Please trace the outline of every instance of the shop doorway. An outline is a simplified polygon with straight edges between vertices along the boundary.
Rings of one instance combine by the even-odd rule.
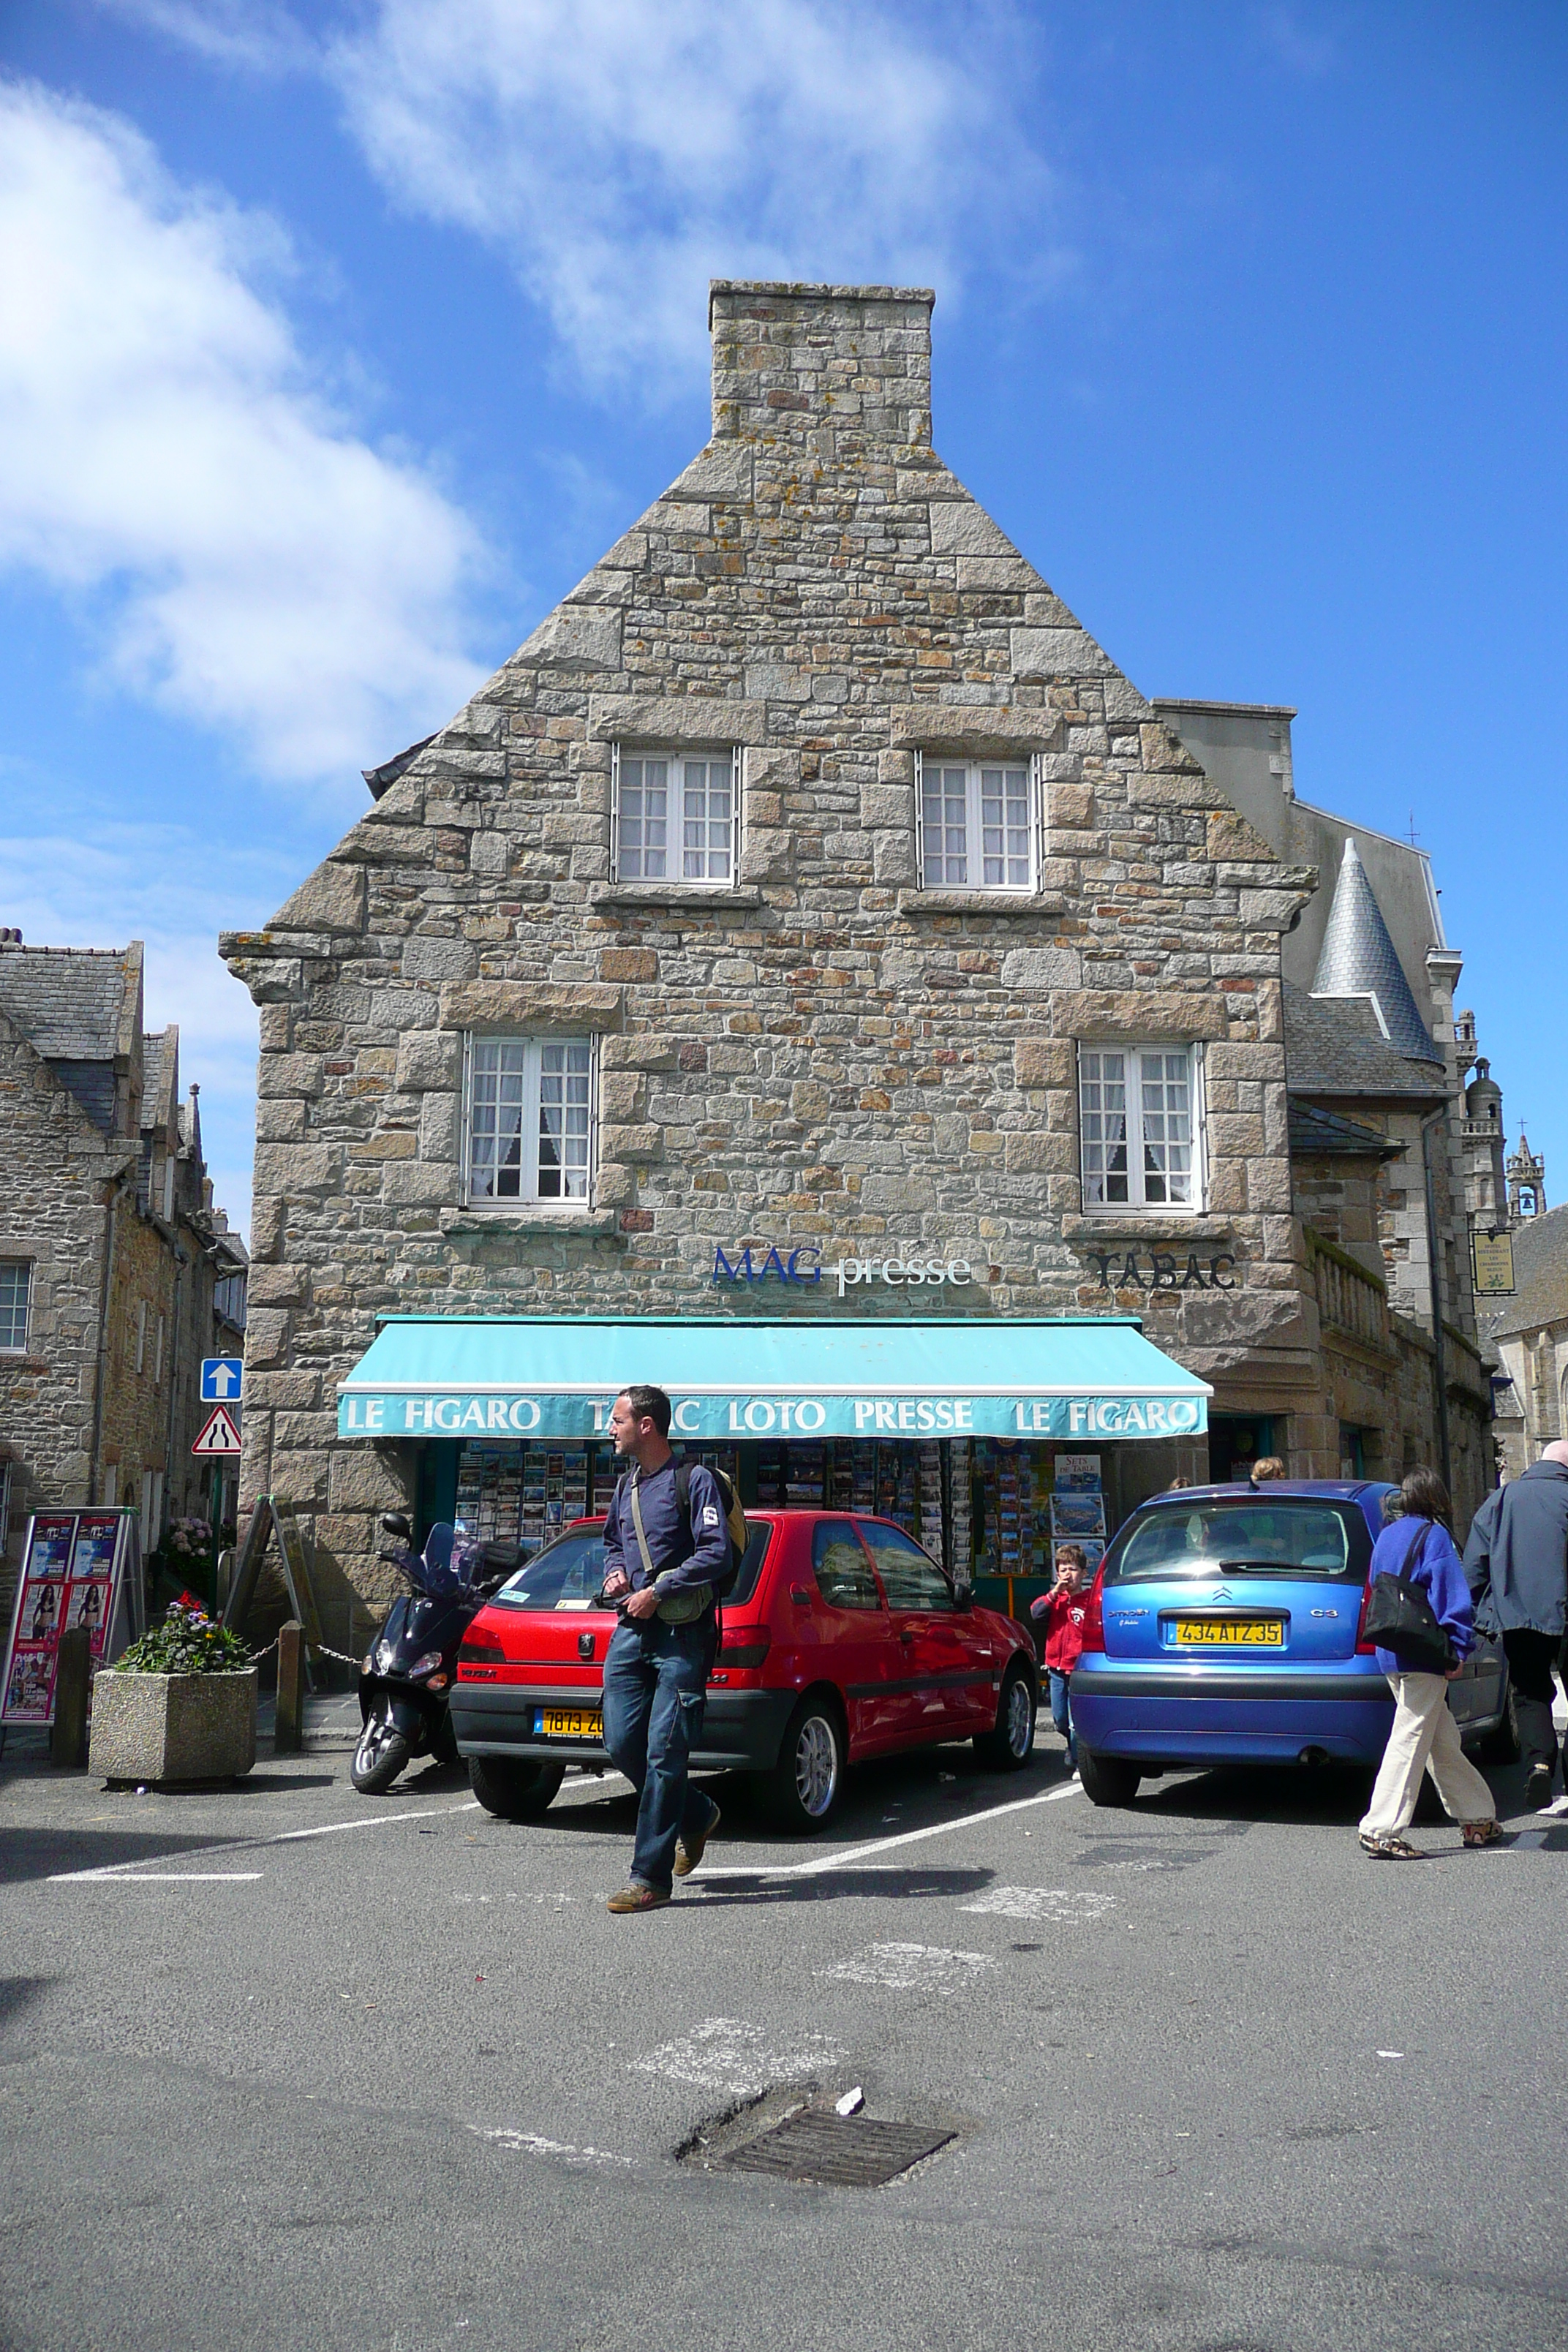
[[[1275,1417],[1269,1416],[1211,1416],[1209,1427],[1210,1479],[1215,1485],[1247,1480],[1256,1461],[1277,1453]]]

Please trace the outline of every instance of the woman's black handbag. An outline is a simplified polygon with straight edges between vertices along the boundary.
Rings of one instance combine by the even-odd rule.
[[[1409,1572],[1419,1563],[1431,1530],[1430,1522],[1407,1559],[1405,1575],[1381,1572],[1373,1580],[1363,1631],[1366,1637],[1394,1654],[1405,1671],[1446,1675],[1453,1662],[1448,1638],[1432,1608],[1427,1593],[1411,1580]]]

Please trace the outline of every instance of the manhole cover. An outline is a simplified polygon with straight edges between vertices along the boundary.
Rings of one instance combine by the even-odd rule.
[[[795,2179],[843,2186],[881,2186],[954,2138],[953,2131],[806,2109],[726,2154],[721,2160],[726,2166]]]

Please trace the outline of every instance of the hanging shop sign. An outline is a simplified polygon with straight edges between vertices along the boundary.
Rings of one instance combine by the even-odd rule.
[[[891,1288],[962,1287],[973,1280],[970,1261],[947,1253],[919,1253],[912,1255],[852,1256],[825,1266],[815,1245],[804,1244],[786,1249],[775,1244],[763,1252],[751,1245],[726,1248],[715,1244],[712,1282],[756,1284],[774,1279],[785,1286],[816,1287],[826,1278],[837,1285],[837,1296],[844,1298],[850,1288],[879,1284]]]

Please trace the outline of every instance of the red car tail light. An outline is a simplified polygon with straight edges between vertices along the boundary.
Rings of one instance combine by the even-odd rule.
[[[765,1661],[771,1646],[771,1636],[765,1630],[759,1634],[748,1628],[740,1640],[726,1637],[722,1643],[720,1655],[721,1664],[727,1668],[744,1669],[761,1667]]]
[[[503,1648],[498,1645],[465,1638],[459,1644],[458,1655],[459,1664],[488,1663],[504,1662],[506,1654]]]
[[[1355,1655],[1374,1655],[1377,1644],[1367,1636],[1365,1629],[1371,1597],[1371,1576],[1363,1591],[1358,1619],[1355,1647]]]
[[[1100,1652],[1104,1651],[1103,1595],[1105,1570],[1103,1558],[1090,1588],[1082,1627],[1082,1646],[1085,1651]]]

